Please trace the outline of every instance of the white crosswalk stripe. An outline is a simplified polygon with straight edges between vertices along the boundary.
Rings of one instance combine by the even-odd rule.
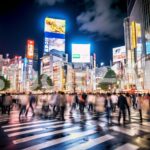
[[[131,125],[127,125],[131,127],[131,129],[134,129],[143,131],[149,133],[150,132],[150,128],[149,127],[137,124],[129,124]]]
[[[111,127],[109,128],[111,129],[118,132],[131,136],[134,136],[139,134],[139,131],[136,129],[132,129],[132,130],[120,127],[116,126]]]
[[[9,129],[5,129],[4,132],[8,132],[18,130],[30,128],[42,126],[53,125],[65,122],[63,121],[55,121],[57,122],[52,122],[46,123],[38,124],[27,126],[18,127]]]
[[[101,116],[98,122],[92,119],[95,115],[91,115],[87,114],[85,115],[75,114],[73,115],[66,115],[65,117],[66,121],[58,121],[57,119],[47,120],[41,120],[40,118],[36,118],[33,120],[27,120],[27,122],[19,123],[19,121],[15,123],[11,123],[9,124],[5,123],[2,127],[3,130],[10,138],[14,146],[19,149],[32,150],[37,150],[46,148],[50,149],[53,146],[59,149],[76,150],[84,150],[92,148],[95,146],[99,146],[103,143],[107,145],[109,141],[113,142],[114,139],[119,138],[116,136],[125,134],[127,136],[134,136],[138,137],[141,130],[144,135],[144,132],[149,133],[150,122],[144,122],[143,125],[138,124],[135,122],[126,125],[125,127],[121,126],[117,126],[114,124],[118,123],[116,117],[113,117],[112,122],[113,122],[112,126],[107,126],[107,120],[105,115]],[[114,146],[114,149],[119,150],[136,150],[140,147],[127,142],[131,142],[125,140],[124,145]],[[66,141],[65,148],[58,144],[64,143],[64,145]],[[80,138],[84,141],[79,142]],[[84,140],[86,138],[89,140]],[[52,138],[55,137],[55,139]]]
[[[43,128],[45,127],[41,128],[38,128],[24,131],[17,132],[8,134],[9,138],[10,137],[21,135],[30,133],[34,132],[43,131],[47,129],[51,129],[65,126],[65,127],[73,125],[70,123],[65,123],[67,124],[54,125],[50,126]],[[90,123],[86,123],[88,125],[92,125]]]
[[[99,144],[103,143],[112,139],[114,139],[114,137],[110,135],[104,135],[106,136],[99,137],[95,139],[90,139],[90,141],[82,144],[80,144],[77,146],[67,149],[68,150],[85,150],[93,147]]]
[[[42,120],[39,120],[31,122],[21,123],[15,124],[2,126],[2,128],[6,128],[11,127],[20,126],[32,124],[43,123],[49,122],[49,120],[46,120],[42,121],[44,120],[40,121]]]
[[[80,129],[80,127],[71,127],[69,128],[62,129],[60,130],[52,131],[45,133],[35,135],[23,138],[19,139],[13,141],[14,144],[17,144],[25,142],[32,140],[33,140],[44,137],[54,135],[60,133],[71,131],[78,129]],[[49,129],[55,127],[53,126],[52,127],[48,127],[44,129]],[[88,123],[87,125],[89,125]],[[62,124],[61,126],[63,126]],[[92,127],[94,127],[93,125]],[[14,134],[16,134],[15,132]]]
[[[82,132],[82,135],[81,132],[74,133],[70,135],[63,138],[53,139],[55,140],[50,140],[46,142],[32,146],[24,149],[25,150],[38,150],[53,146],[54,145],[62,143],[68,141],[79,138],[93,134],[97,132],[98,131],[90,130]]]
[[[139,149],[139,147],[135,145],[128,143],[126,144],[125,144],[115,149],[116,150],[135,150]]]

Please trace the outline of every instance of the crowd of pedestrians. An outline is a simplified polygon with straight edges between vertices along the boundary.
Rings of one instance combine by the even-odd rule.
[[[117,114],[118,112],[118,123],[120,126],[120,121],[122,117],[123,119],[123,124],[125,124],[128,120],[130,123],[131,119],[131,109],[135,109],[135,112],[139,112],[139,118],[141,123],[143,120],[143,109],[147,111],[147,113],[150,113],[150,94],[140,94],[118,93],[120,94],[112,93],[98,93],[94,94],[92,93],[88,93],[88,94],[83,92],[78,94],[79,93],[66,94],[63,92],[53,92],[55,93],[48,94],[42,93],[44,94],[34,94],[30,93],[12,94],[8,93],[0,95],[0,110],[2,115],[6,114],[10,115],[10,111],[14,109],[19,109],[20,113],[19,114],[19,118],[23,117],[27,117],[29,111],[31,112],[33,116],[38,115],[42,115],[42,117],[58,118],[63,121],[65,120],[65,111],[68,110],[70,114],[74,113],[75,111],[81,113],[79,114],[83,115],[88,112],[92,114],[96,113],[97,115],[97,119],[98,121],[101,116],[101,115],[105,115],[109,124],[113,123],[112,122],[112,113],[116,112]]]

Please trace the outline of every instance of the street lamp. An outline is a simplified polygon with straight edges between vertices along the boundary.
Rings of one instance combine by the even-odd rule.
[[[104,62],[101,62],[100,65],[101,67],[104,66]]]

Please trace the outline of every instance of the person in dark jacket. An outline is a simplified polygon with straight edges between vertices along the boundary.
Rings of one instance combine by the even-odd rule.
[[[64,92],[61,92],[60,99],[60,115],[61,119],[60,117],[61,121],[65,121],[64,115],[65,113],[66,106],[67,100]]]
[[[120,120],[123,113],[123,124],[125,124],[126,118],[126,108],[127,110],[129,106],[128,105],[126,97],[121,93],[120,94],[120,95],[118,99],[118,104],[119,112],[118,123],[120,126]]]
[[[112,121],[111,116],[111,112],[113,107],[112,98],[111,100],[111,95],[112,94],[108,93],[106,99],[105,100],[105,104],[104,104],[106,111],[106,115],[108,123],[109,124],[111,124]]]
[[[29,94],[29,106],[27,110],[25,115],[27,116],[28,114],[29,109],[31,108],[33,116],[35,115],[33,105],[34,104],[36,103],[36,99],[34,95],[32,95],[31,91]]]

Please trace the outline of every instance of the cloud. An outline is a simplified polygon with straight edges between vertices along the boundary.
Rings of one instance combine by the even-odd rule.
[[[93,33],[97,33],[98,35],[107,36],[115,38],[119,38],[122,36],[123,18],[122,14],[120,10],[117,5],[118,0],[85,0],[85,2],[89,7],[87,7],[85,12],[83,12],[77,17],[77,21],[80,27],[79,29],[82,31]],[[90,6],[87,4],[90,2],[92,1],[94,5],[90,5]]]
[[[61,3],[65,1],[63,0],[37,0],[37,2],[41,5],[45,5],[46,4],[51,6],[56,4],[57,3]]]

